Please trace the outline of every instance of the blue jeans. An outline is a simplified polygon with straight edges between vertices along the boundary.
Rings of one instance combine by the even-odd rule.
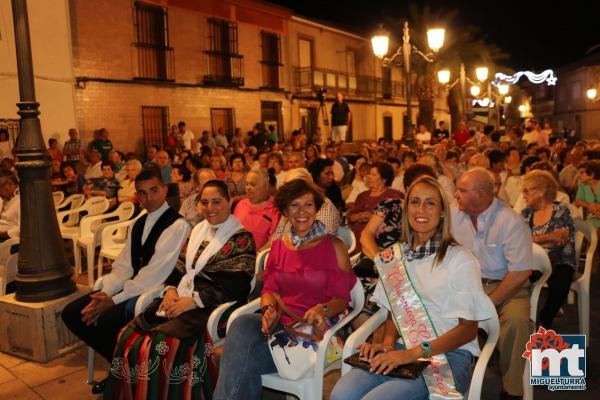
[[[362,369],[354,368],[338,380],[331,394],[330,400],[385,400],[389,399],[418,400],[426,400],[430,397],[423,376],[415,380],[390,377],[373,373]],[[445,354],[451,367],[456,387],[459,392],[464,393],[469,389],[472,373],[472,354],[465,350],[459,349]]]
[[[227,333],[227,337],[220,363],[219,375],[213,396],[213,400],[260,400],[262,395],[262,384],[261,375],[276,372],[276,367],[261,329],[262,316],[258,314],[249,314],[242,316],[234,321]]]

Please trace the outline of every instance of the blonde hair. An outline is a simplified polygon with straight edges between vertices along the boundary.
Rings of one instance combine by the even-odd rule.
[[[411,246],[412,244],[412,228],[408,221],[408,206],[410,197],[413,189],[419,184],[424,184],[436,189],[440,197],[442,204],[442,212],[440,222],[437,228],[437,232],[441,232],[442,236],[440,246],[434,260],[433,266],[437,265],[443,261],[449,247],[457,244],[451,232],[451,218],[450,203],[446,197],[444,189],[435,178],[428,176],[421,176],[408,188],[404,203],[404,208],[402,214],[402,236],[401,240]]]
[[[306,181],[310,183],[314,183],[311,175],[306,168],[295,168],[287,171],[284,177],[284,184],[296,179],[301,179]]]
[[[545,170],[532,170],[527,172],[523,178],[523,182],[530,182],[539,190],[543,191],[543,196],[545,200],[551,202],[555,200],[558,189],[558,184],[555,179],[551,173]]]

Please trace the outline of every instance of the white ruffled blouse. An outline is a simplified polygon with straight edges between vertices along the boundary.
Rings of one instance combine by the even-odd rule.
[[[458,318],[474,321],[480,321],[492,318],[486,297],[482,287],[479,262],[469,250],[461,246],[450,246],[443,261],[433,268],[434,255],[418,260],[407,262],[407,269],[414,286],[421,298],[430,316],[439,336],[458,325]],[[383,307],[390,309],[381,281],[376,286],[371,300]],[[475,356],[479,356],[480,350],[476,338],[474,340],[460,347],[470,352]]]

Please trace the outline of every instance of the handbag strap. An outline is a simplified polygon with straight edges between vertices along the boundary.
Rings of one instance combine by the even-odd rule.
[[[293,320],[284,326],[284,330],[288,333],[300,337],[311,340],[315,342],[320,342],[323,338],[323,333],[314,323],[312,324],[313,330],[316,334],[314,335],[310,335],[293,329],[293,325],[298,322],[309,323],[305,318],[301,317],[288,309],[278,294],[274,294],[275,299],[284,314],[285,314]]]

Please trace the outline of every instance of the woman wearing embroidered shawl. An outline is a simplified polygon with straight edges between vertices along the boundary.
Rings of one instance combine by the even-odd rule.
[[[222,181],[212,180],[203,185],[199,207],[206,219],[192,230],[187,246],[183,249],[185,269],[177,274],[172,274],[166,282],[167,286],[162,297],[155,300],[121,332],[115,352],[104,397],[110,399],[211,399],[217,373],[212,350],[212,344],[206,332],[206,323],[211,313],[218,305],[231,301],[245,302],[249,293],[251,281],[254,271],[256,253],[253,237],[230,212],[231,202],[227,187]]]
[[[378,399],[421,399],[438,398],[452,399],[459,398],[468,390],[471,378],[473,357],[479,355],[479,348],[476,340],[478,321],[491,318],[493,311],[481,283],[478,260],[469,251],[456,243],[450,232],[450,209],[443,189],[433,177],[421,177],[411,185],[407,192],[402,219],[402,241],[376,255],[375,261],[380,277],[372,299],[390,311],[386,323],[383,343],[363,343],[359,348],[360,355],[371,361],[370,371],[355,368],[340,378],[331,395],[331,400]],[[413,362],[421,358],[429,358],[432,363],[417,380],[396,378],[387,376],[395,367]],[[404,343],[400,344],[398,340],[401,335]]]

